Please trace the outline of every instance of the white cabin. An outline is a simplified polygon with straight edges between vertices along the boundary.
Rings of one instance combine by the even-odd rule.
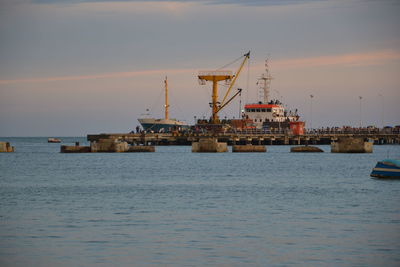
[[[254,123],[257,128],[263,128],[263,125],[273,122],[288,122],[297,121],[299,118],[296,111],[296,113],[292,113],[291,111],[287,112],[285,110],[281,103],[277,101],[272,101],[267,104],[263,103],[253,104],[249,104],[245,105],[243,117],[247,119],[251,119]]]

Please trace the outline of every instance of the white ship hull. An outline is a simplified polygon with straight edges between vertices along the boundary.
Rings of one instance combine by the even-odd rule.
[[[145,131],[151,131],[158,132],[162,131],[167,132],[171,131],[174,128],[186,128],[190,127],[185,122],[179,121],[172,119],[165,119],[145,118],[140,118],[142,119],[138,119],[138,120],[142,126]]]

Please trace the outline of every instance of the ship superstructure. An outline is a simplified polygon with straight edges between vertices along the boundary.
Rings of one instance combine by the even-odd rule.
[[[244,107],[244,112],[242,115],[244,119],[251,120],[253,124],[257,129],[276,128],[280,129],[291,128],[289,124],[299,121],[299,116],[297,113],[297,108],[294,112],[286,110],[282,102],[278,100],[274,100],[270,99],[270,90],[272,77],[269,70],[269,63],[267,59],[265,62],[265,71],[258,80],[257,84],[259,87],[259,101],[256,103],[246,104]]]

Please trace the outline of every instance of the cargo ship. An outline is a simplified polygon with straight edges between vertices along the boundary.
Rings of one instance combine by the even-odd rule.
[[[256,103],[250,103],[245,105],[242,113],[242,117],[247,123],[247,127],[265,130],[286,130],[291,129],[296,134],[303,134],[304,130],[304,122],[300,121],[297,109],[294,111],[290,111],[286,110],[282,102],[278,100],[270,99],[270,88],[272,77],[269,70],[268,58],[265,62],[265,71],[258,80],[257,84],[259,87],[259,94],[260,100]]]
[[[139,118],[138,120],[139,122],[142,126],[144,131],[149,132],[170,132],[176,130],[180,130],[189,128],[188,124],[182,121],[179,121],[175,119],[170,119],[169,116],[168,92],[168,83],[167,76],[164,81],[165,87],[165,103],[164,107],[165,117],[161,119],[159,119],[148,117]]]

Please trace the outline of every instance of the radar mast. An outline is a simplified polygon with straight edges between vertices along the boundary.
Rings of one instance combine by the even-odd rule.
[[[263,103],[267,104],[269,100],[270,88],[272,77],[269,70],[269,60],[268,57],[265,61],[265,71],[258,80],[257,83],[258,86],[259,84],[259,101]]]

